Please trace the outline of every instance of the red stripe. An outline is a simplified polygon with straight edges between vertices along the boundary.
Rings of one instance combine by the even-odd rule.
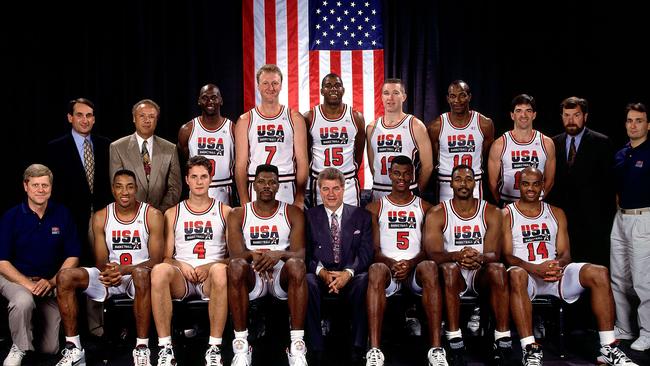
[[[275,0],[265,0],[264,6],[265,14],[265,30],[266,52],[266,64],[276,64],[277,60],[276,53],[277,53],[276,40],[276,27],[275,16],[276,18]]]
[[[384,79],[384,53],[383,49],[373,50],[374,56],[374,63],[375,99],[375,119],[383,114],[383,104],[381,98],[381,91]]]
[[[330,72],[332,73],[336,73],[337,75],[341,75],[341,51],[337,50],[333,50],[331,51],[330,52]]]
[[[309,84],[310,106],[314,106],[320,104],[320,90],[319,71],[319,51],[309,51]]]
[[[352,100],[352,104],[356,110],[363,114],[364,109],[363,96],[364,91],[363,78],[363,51],[356,50],[351,52],[352,66],[352,87],[353,91]],[[362,188],[365,187],[365,153],[358,171],[358,177],[359,183]]]
[[[298,61],[299,57],[298,52],[298,0],[287,0],[287,46],[288,68],[287,74],[288,100],[289,107],[295,110],[299,110],[299,68]]]
[[[255,104],[255,56],[254,31],[253,0],[244,0],[242,3],[242,8],[243,20],[242,24],[243,64],[244,102],[244,111],[252,108]]]

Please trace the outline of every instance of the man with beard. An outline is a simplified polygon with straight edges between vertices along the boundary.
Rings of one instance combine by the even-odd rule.
[[[600,342],[600,350],[597,360],[599,364],[637,366],[618,347],[614,329],[615,308],[609,273],[606,267],[588,263],[572,263],[571,258],[566,217],[562,209],[540,201],[541,194],[544,186],[544,176],[540,169],[528,167],[522,171],[519,186],[522,198],[504,208],[504,218],[502,228],[505,260],[511,266],[508,270],[510,285],[510,297],[512,317],[519,335],[523,352],[523,365],[541,365],[543,357],[541,346],[535,342],[532,326],[532,307],[531,300],[540,295],[552,295],[568,303],[574,303],[587,289],[591,295],[591,308],[597,323]]]
[[[234,171],[234,123],[229,119],[221,115],[220,111],[223,101],[219,88],[213,84],[206,84],[200,90],[198,104],[201,109],[201,115],[184,124],[179,130],[177,146],[181,156],[181,167],[190,158],[194,156],[204,156],[212,162],[212,180],[209,191],[209,196],[230,206],[233,190],[232,190],[234,182],[232,178]]]
[[[483,156],[487,155],[494,138],[494,125],[491,119],[476,111],[470,110],[469,105],[472,95],[469,85],[460,79],[451,83],[448,88],[447,101],[450,107],[450,111],[439,116],[429,125],[428,130],[431,142],[435,168],[438,174],[438,184],[439,202],[447,201],[453,197],[453,191],[450,184],[452,171],[454,167],[462,164],[470,166],[476,174],[475,179],[476,183],[473,196],[478,199],[483,199],[481,183],[483,172]]]
[[[424,241],[430,244],[431,251],[426,254],[439,265],[444,285],[444,292],[447,314],[447,329],[446,334],[451,350],[450,358],[453,365],[464,364],[463,358],[464,344],[459,324],[460,310],[460,297],[465,294],[488,296],[496,319],[494,335],[493,360],[496,365],[506,365],[511,352],[511,336],[509,328],[509,300],[507,274],[504,266],[499,261],[500,247],[501,213],[499,209],[485,201],[473,197],[476,182],[472,168],[467,165],[458,165],[452,170],[450,183],[454,194],[453,198],[442,202],[428,213]]]
[[[358,170],[361,166],[365,147],[365,124],[363,115],[342,101],[345,91],[342,80],[338,74],[330,73],[323,78],[321,86],[321,93],[324,102],[304,114],[308,131],[308,150],[311,162],[310,166],[312,203],[314,207],[322,203],[318,182],[318,174],[326,168],[332,167],[342,171],[345,177],[344,198],[344,203],[356,206],[360,205],[360,188],[357,176]]]

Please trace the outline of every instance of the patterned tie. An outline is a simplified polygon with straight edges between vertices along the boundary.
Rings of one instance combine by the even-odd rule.
[[[93,193],[94,185],[94,175],[95,169],[94,156],[92,150],[91,144],[88,138],[85,138],[83,144],[83,152],[84,166],[87,180],[91,194]]]
[[[335,263],[340,263],[340,229],[337,214],[333,213],[331,217],[331,231],[333,247],[333,254]]]
[[[151,169],[151,165],[149,152],[147,146],[148,141],[147,143],[146,139],[143,143],[142,148],[142,157],[144,169],[146,176],[148,182],[149,180]]]
[[[568,151],[567,165],[570,167],[574,164],[577,151],[576,148],[575,141],[575,137],[571,137],[569,152]]]

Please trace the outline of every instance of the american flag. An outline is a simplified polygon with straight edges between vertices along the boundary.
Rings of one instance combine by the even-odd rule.
[[[344,101],[363,114],[367,124],[377,118],[383,111],[381,100],[381,88],[384,78],[384,62],[381,0],[355,0],[243,0],[243,55],[244,109],[248,110],[259,102],[255,76],[257,70],[264,64],[277,64],[283,72],[283,86],[280,96],[280,102],[297,111],[305,112],[321,101],[320,84],[323,77],[331,72],[341,75],[346,91]],[[362,186],[369,187],[372,183],[370,178],[365,183],[363,177],[369,173],[367,168],[360,171]]]

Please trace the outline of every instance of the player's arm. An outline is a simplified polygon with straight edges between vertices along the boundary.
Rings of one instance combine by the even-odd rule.
[[[544,169],[544,175],[545,179],[544,184],[544,195],[547,196],[551,190],[554,184],[554,180],[556,168],[556,159],[555,146],[552,139],[544,135],[543,138],[543,142],[547,157]]]
[[[368,166],[374,178],[375,173],[374,170],[374,152],[372,148],[371,140],[375,129],[375,125],[376,121],[371,122],[366,128],[366,149],[368,157]]]
[[[289,246],[288,250],[281,250],[265,251],[260,253],[258,258],[255,259],[253,267],[256,272],[262,272],[271,271],[278,261],[282,260],[285,262],[291,258],[305,259],[305,224],[304,215],[301,209],[294,205],[288,205],[287,212],[289,221],[291,224],[291,229],[289,237]]]
[[[481,265],[485,263],[500,262],[501,248],[502,223],[503,217],[500,209],[488,203],[485,210],[487,228],[486,231],[484,241],[483,253],[479,255],[479,261]]]
[[[483,137],[482,156],[487,156],[494,141],[495,128],[492,119],[489,118],[479,113],[479,126],[481,130]]]
[[[237,190],[240,200],[242,206],[250,201],[250,197],[248,191],[248,166],[249,152],[248,129],[250,118],[250,113],[245,113],[240,116],[235,126],[235,153],[236,157],[235,162],[235,178]]]
[[[179,266],[178,261],[174,258],[175,246],[175,222],[177,211],[180,207],[176,205],[165,211],[164,218],[164,246],[162,260],[164,262],[175,266]]]
[[[502,242],[503,246],[502,248],[504,260],[507,265],[521,267],[529,273],[536,273],[537,265],[524,260],[514,255],[514,248],[512,232],[512,214],[509,207],[507,207],[502,210]]]
[[[558,230],[556,238],[556,260],[558,261],[558,265],[563,268],[571,262],[570,247],[570,242],[568,234],[567,223],[566,215],[562,209],[554,206],[550,206],[553,214],[557,220],[558,226]]]
[[[414,133],[415,139],[418,149],[420,161],[420,169],[417,182],[420,192],[423,192],[426,188],[433,170],[432,146],[425,125],[418,118],[412,118],[412,129]]]
[[[227,244],[229,257],[232,259],[238,258],[242,258],[250,263],[253,259],[253,252],[248,250],[245,244],[242,229],[244,211],[244,207],[234,207],[231,211],[227,219]]]
[[[92,218],[93,242],[93,250],[95,261],[95,265],[100,271],[104,271],[107,264],[108,264],[109,252],[106,244],[104,227],[107,213],[107,209],[103,208],[95,213]]]
[[[379,201],[374,201],[366,204],[366,210],[371,214],[372,232],[372,238],[374,254],[374,262],[382,263],[386,264],[390,269],[396,261],[395,260],[384,255],[381,250],[380,239],[380,232],[378,220],[379,210]]]
[[[294,202],[294,205],[302,209],[304,206],[305,191],[307,183],[309,164],[307,150],[308,145],[306,123],[301,114],[295,111],[291,111],[291,116],[294,126],[294,140],[293,142],[294,154],[296,162],[296,190]]]
[[[443,204],[440,204],[429,210],[425,218],[426,225],[425,223],[423,238],[424,247],[427,257],[438,264],[449,262],[458,262],[460,252],[449,252],[445,250],[443,233],[446,222],[446,216]]]
[[[499,202],[500,196],[498,189],[498,183],[500,178],[502,161],[501,160],[501,156],[504,146],[506,138],[502,137],[494,141],[489,151],[488,160],[488,185],[491,193],[496,202]]]
[[[352,114],[357,131],[355,136],[354,149],[354,160],[356,165],[360,170],[362,163],[366,141],[366,136],[365,121],[363,115],[357,111],[353,111]]]
[[[432,121],[427,129],[427,131],[431,145],[432,153],[432,163],[435,168],[439,163],[439,153],[440,147],[439,136],[441,128],[441,120],[440,116],[433,121]]]
[[[312,153],[313,139],[310,132],[311,123],[313,116],[313,109],[310,109],[310,110],[306,112],[302,115],[304,119],[305,123],[306,133],[307,139],[307,143],[308,161],[311,162],[313,158]]]
[[[149,259],[136,265],[126,266],[120,266],[120,272],[123,274],[130,274],[136,267],[151,268],[156,264],[160,263],[162,259],[164,247],[164,237],[163,233],[164,229],[164,218],[162,213],[158,210],[150,206],[149,206],[146,213],[149,233],[148,244]]]
[[[188,146],[189,140],[192,130],[193,125],[191,121],[186,123],[179,129],[178,136],[177,151],[178,149],[180,161],[182,166],[185,166],[185,164],[189,158],[189,148]]]

